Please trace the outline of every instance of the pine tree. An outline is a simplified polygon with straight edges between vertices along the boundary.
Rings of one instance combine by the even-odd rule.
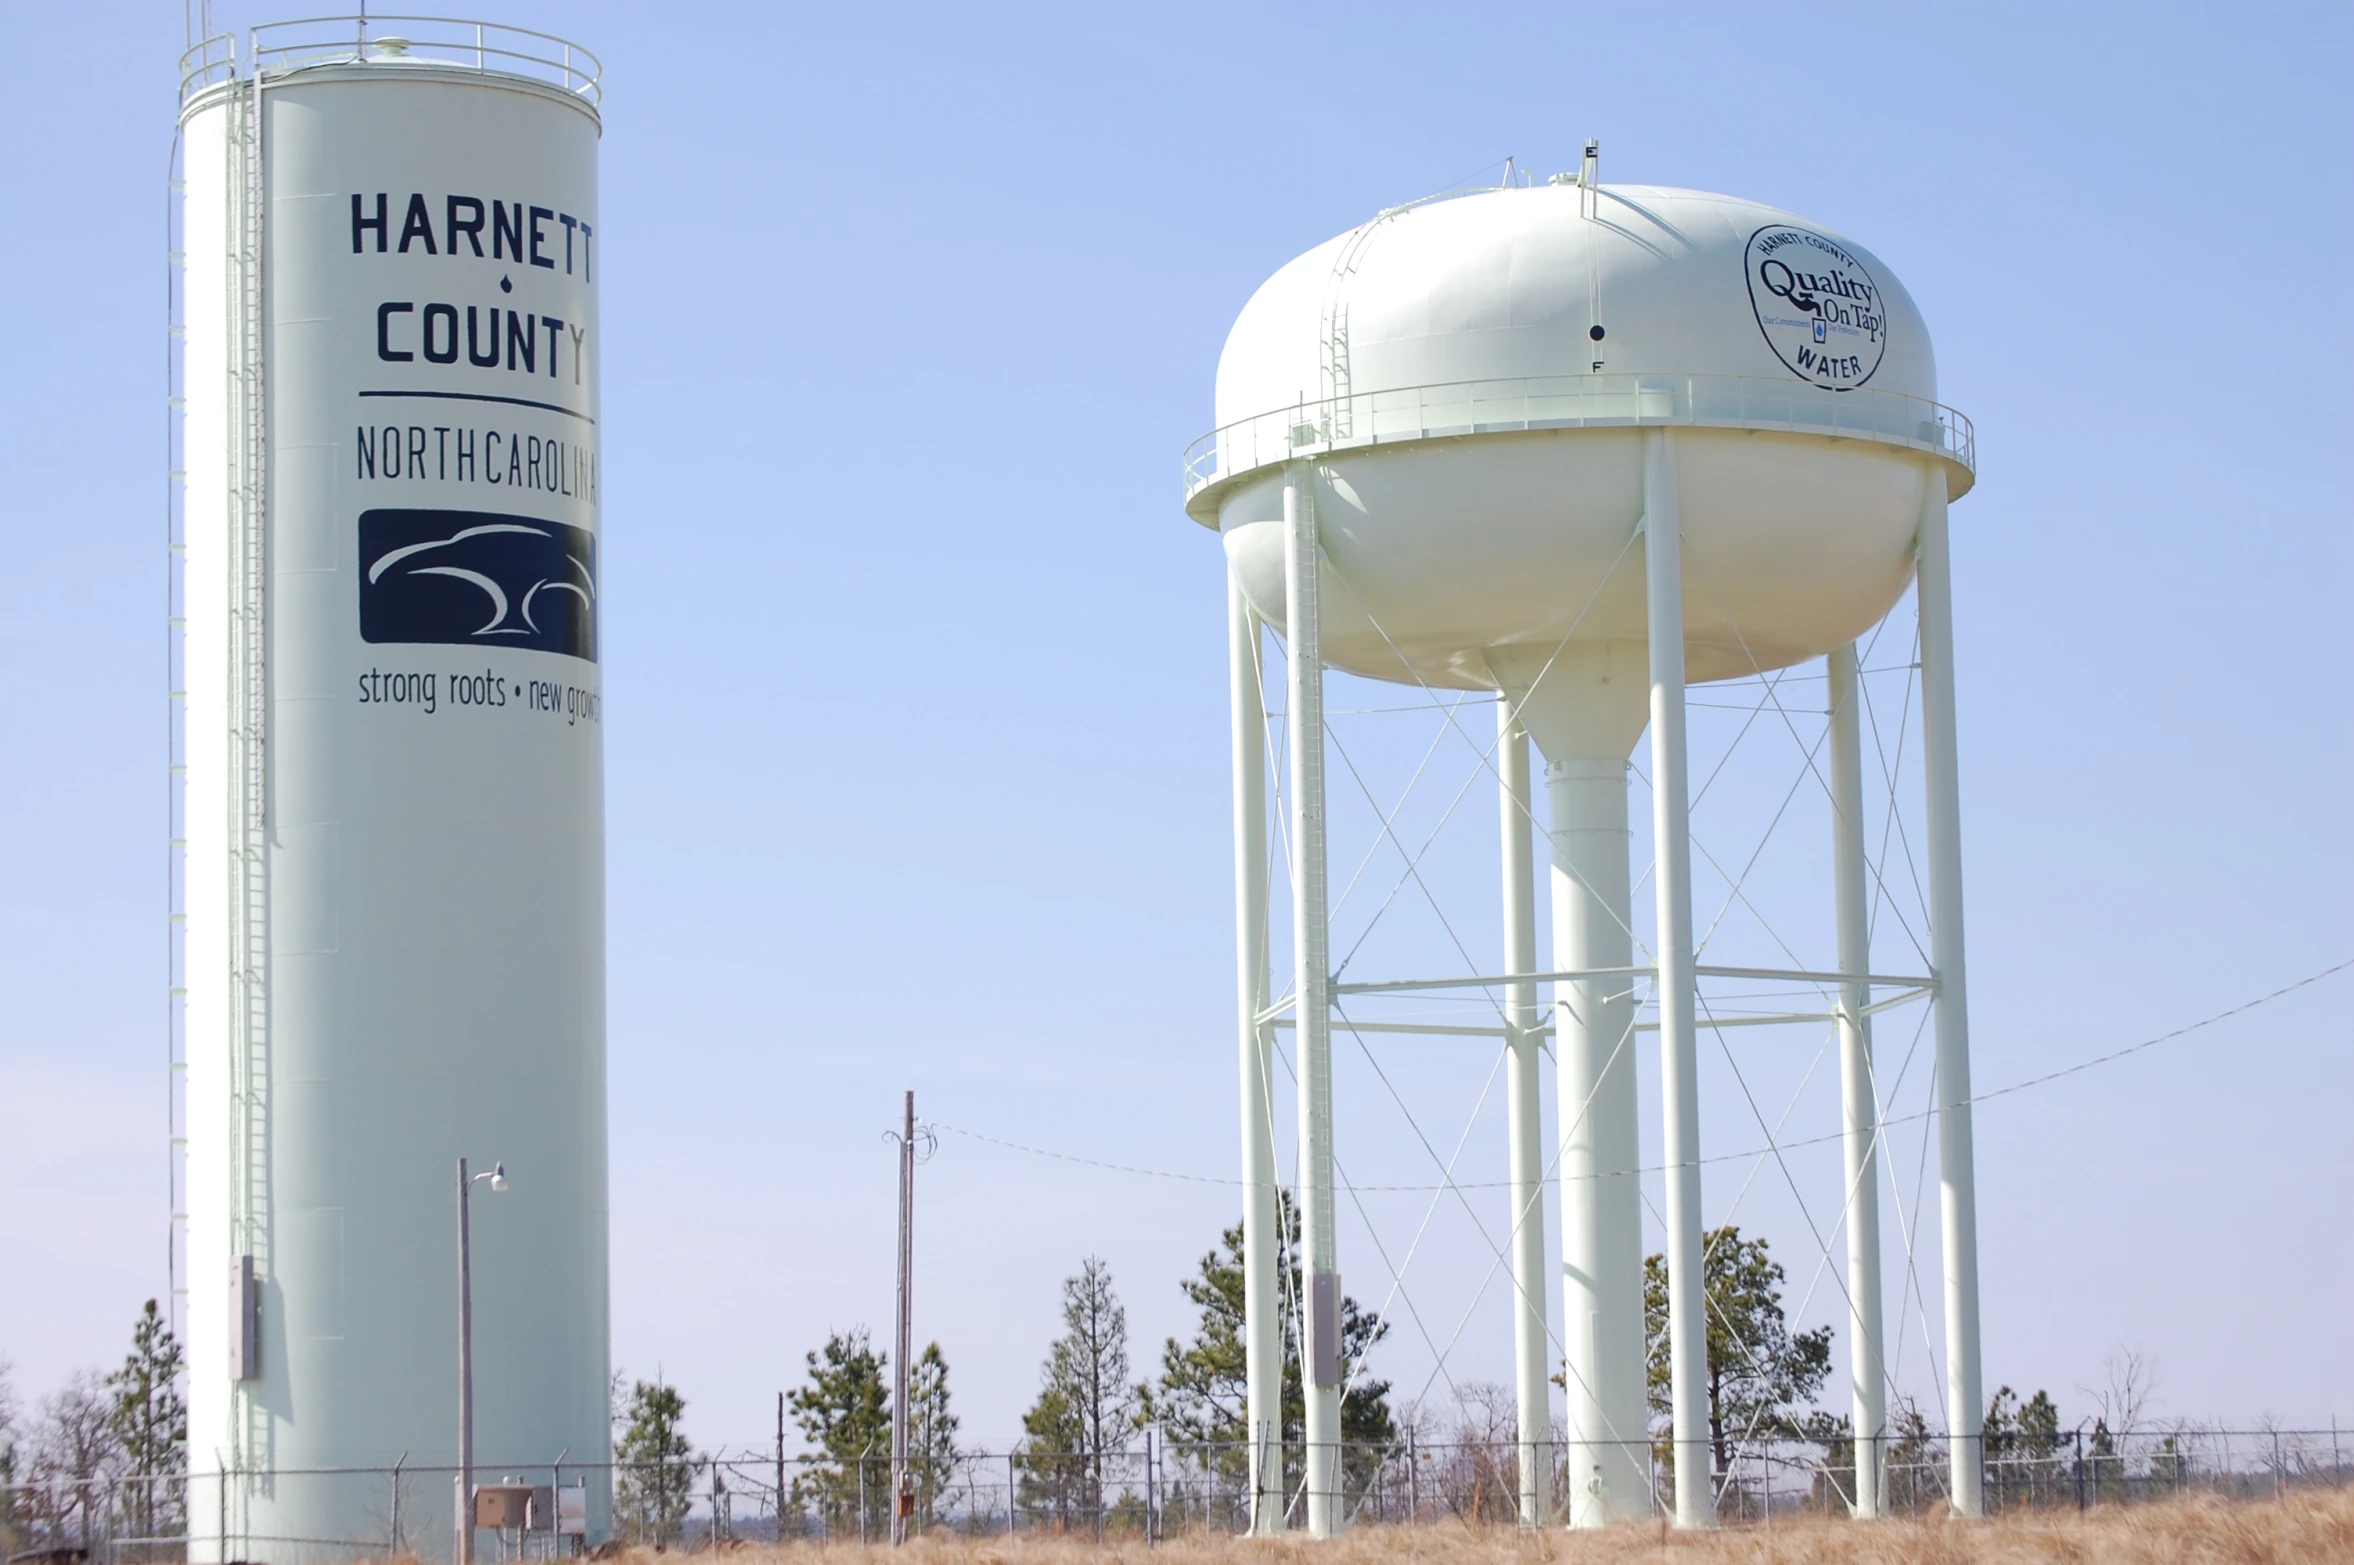
[[[693,1481],[701,1462],[680,1427],[686,1404],[682,1394],[667,1385],[637,1381],[628,1402],[626,1430],[613,1451],[618,1480],[615,1493],[617,1520],[640,1543],[663,1545],[678,1540],[691,1504]]]
[[[1018,1502],[1025,1511],[1050,1515],[1059,1529],[1069,1529],[1085,1512],[1085,1481],[1087,1465],[1083,1452],[1084,1432],[1077,1412],[1063,1388],[1047,1385],[1024,1415]]]
[[[1703,1270],[1709,1379],[1707,1390],[1714,1493],[1720,1493],[1744,1444],[1802,1436],[1795,1411],[1812,1398],[1829,1374],[1832,1327],[1797,1333],[1789,1331],[1781,1301],[1785,1273],[1764,1239],[1743,1240],[1736,1226],[1726,1225],[1705,1234]],[[1650,1407],[1656,1421],[1671,1412],[1666,1257],[1655,1253],[1644,1262]]]
[[[916,1487],[919,1526],[928,1528],[936,1522],[938,1508],[953,1482],[957,1457],[955,1438],[960,1421],[951,1408],[947,1365],[937,1341],[928,1344],[911,1367],[909,1393],[909,1463]]]
[[[2093,1495],[2094,1501],[2123,1498],[2125,1470],[2123,1454],[2105,1418],[2096,1418],[2089,1442]]]
[[[1035,1492],[1067,1522],[1077,1516],[1099,1517],[1103,1501],[1105,1457],[1134,1429],[1140,1389],[1130,1382],[1125,1310],[1118,1301],[1107,1262],[1098,1257],[1087,1257],[1081,1271],[1063,1282],[1063,1334],[1052,1343],[1041,1371],[1042,1393],[1024,1420],[1025,1434],[1037,1461]]]
[[[140,1537],[157,1537],[174,1528],[181,1509],[186,1468],[187,1415],[179,1384],[183,1364],[181,1347],[159,1313],[157,1300],[149,1299],[135,1323],[132,1349],[121,1368],[106,1380],[112,1396],[111,1427],[121,1450],[128,1491],[124,1499],[125,1521]]]
[[[788,1403],[812,1457],[794,1483],[793,1503],[817,1508],[829,1532],[844,1533],[864,1528],[878,1536],[888,1527],[890,1420],[886,1355],[875,1350],[865,1328],[831,1334],[822,1349],[806,1354],[809,1382],[788,1394]]]
[[[2022,1491],[2029,1502],[2041,1502],[2063,1483],[2065,1463],[2059,1454],[2063,1440],[2058,1409],[2046,1390],[2039,1389],[2024,1404],[2006,1383],[1992,1397],[1981,1429],[1990,1478],[1999,1485]]]
[[[1209,1459],[1227,1479],[1239,1481],[1245,1475],[1249,1440],[1242,1225],[1238,1223],[1222,1232],[1218,1247],[1202,1256],[1197,1275],[1180,1283],[1185,1296],[1199,1312],[1199,1324],[1191,1344],[1167,1338],[1159,1384],[1143,1389],[1142,1416],[1169,1429],[1174,1438],[1216,1446]],[[1340,1412],[1348,1473],[1359,1482],[1399,1434],[1388,1400],[1391,1384],[1366,1372],[1367,1357],[1389,1328],[1345,1294],[1341,1306],[1343,1400]],[[1305,1289],[1293,1240],[1298,1231],[1297,1208],[1287,1190],[1280,1195],[1277,1264],[1283,1287],[1280,1337],[1283,1352],[1281,1438],[1295,1465],[1304,1444],[1305,1405],[1296,1310]]]

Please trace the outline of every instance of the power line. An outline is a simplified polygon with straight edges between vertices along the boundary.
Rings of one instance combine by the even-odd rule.
[[[2354,968],[2352,957],[2296,981],[2192,1023],[2076,1064],[1973,1095],[1966,1104],[1974,1105],[2061,1080],[2121,1060],[2221,1023]],[[1240,1186],[1240,1180],[1119,1164],[1023,1144],[933,1120],[933,1129],[1031,1155],[1137,1176],[1228,1187]],[[1511,1181],[1464,1182],[1451,1180],[1443,1184],[1362,1185],[1344,1182],[1342,1188],[1358,1193],[1428,1193],[1434,1190],[1508,1188]],[[1704,1164],[1735,1162],[1842,1140],[1843,1132],[1699,1159]],[[1882,1119],[1882,1128],[1931,1118],[1941,1110],[1934,1108],[1919,1113]],[[1636,1174],[1661,1172],[1660,1166],[1635,1169]]]
[[[2101,1056],[2039,1076],[1976,1095],[1969,1102],[1982,1102],[2061,1079],[2129,1056],[2220,1022],[2297,991],[2354,967],[2354,958],[2350,958],[2298,981],[2199,1021]]]

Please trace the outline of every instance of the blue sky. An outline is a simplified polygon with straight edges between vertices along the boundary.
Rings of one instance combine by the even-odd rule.
[[[2346,709],[2348,301],[2349,22],[2333,8],[1501,8],[663,8],[515,2],[500,18],[581,39],[608,61],[603,188],[615,1361],[680,1384],[702,1443],[763,1442],[775,1395],[829,1328],[888,1320],[897,1092],[951,1125],[1090,1158],[1223,1177],[1235,1162],[1223,600],[1218,549],[1178,508],[1177,455],[1210,421],[1210,377],[1226,325],[1265,274],[1384,206],[1500,167],[1565,168],[1598,135],[1605,178],[1725,190],[1784,206],[1866,242],[1904,279],[1937,335],[1943,397],[1976,420],[1982,483],[1953,513],[1977,1078],[1994,1087],[2155,1035],[2354,955]],[[180,21],[176,6],[11,8],[21,77],[0,112],[17,158],[1,220],[1,718],[0,873],[0,1344],[25,1392],[116,1355],[163,1262],[163,210]],[[2201,1418],[2354,1414],[2354,1347],[2345,1336],[2349,975],[2128,1061],[1989,1104],[1979,1118],[1988,1382],[2050,1386],[2071,1421],[2117,1347],[2156,1359],[2162,1412]],[[1144,1364],[1184,1321],[1176,1284],[1233,1209],[1219,1186],[1105,1174],[949,1135],[923,1176],[918,1330],[943,1342],[972,1434],[1012,1431],[1052,1329],[1056,1283],[1090,1251],[1112,1260]],[[1459,1222],[1414,1263],[1471,1314],[1457,1377],[1503,1379],[1510,1339],[1476,1234]],[[1344,1058],[1342,1151],[1357,1179],[1428,1177],[1369,1075]],[[1498,1177],[1501,1123],[1469,1118],[1486,1058],[1418,1056],[1399,1065],[1450,1136],[1476,1124],[1466,1178]],[[1478,813],[1446,882],[1492,941],[1492,815]],[[1815,1241],[1768,1189],[1738,1213],[1808,1273]],[[1733,1089],[1712,1080],[1704,1134],[1712,1152],[1758,1144]],[[1402,1325],[1381,1367],[1411,1391],[1432,1363]],[[1380,1295],[1369,1235],[1343,1234],[1351,1291]],[[1413,754],[1428,730],[1363,740],[1376,766]],[[1834,1124],[1819,1080],[1793,1123]],[[1714,1221],[1750,1169],[1708,1183]],[[1800,853],[1774,883],[1812,896]],[[1796,1094],[1804,1061],[1759,1067]]]

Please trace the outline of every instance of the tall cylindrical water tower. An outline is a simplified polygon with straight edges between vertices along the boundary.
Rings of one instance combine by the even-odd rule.
[[[185,261],[186,1092],[192,1560],[350,1558],[352,1550],[447,1551],[460,1440],[457,1160],[505,1164],[508,1190],[476,1186],[471,1237],[476,1467],[552,1485],[557,1462],[587,1464],[591,1530],[605,1526],[608,1374],[598,266],[597,64],[575,46],[510,29],[383,18],[269,26],[192,50],[182,101]]]
[[[1647,985],[1660,1040],[1677,1519],[1708,1518],[1695,992],[1684,728],[1685,686],[1830,659],[1837,798],[1839,962],[1831,972],[1772,974],[1838,991],[1850,1086],[1870,1070],[1851,646],[1919,578],[1933,927],[1944,1203],[1947,1349],[1957,1508],[1977,1508],[1977,1326],[1945,506],[1974,481],[1968,421],[1938,404],[1929,333],[1887,265],[1852,241],[1771,207],[1698,191],[1598,184],[1592,147],[1579,173],[1398,207],[1288,263],[1254,294],[1228,337],[1216,377],[1217,430],[1188,455],[1187,508],[1223,538],[1233,594],[1246,1260],[1256,1519],[1271,1530],[1291,1507],[1275,1451],[1281,1373],[1276,1274],[1271,1027],[1287,1011],[1297,1040],[1307,1525],[1330,1533],[1342,1516],[1324,848],[1322,669],[1437,690],[1498,691],[1506,933],[1502,972],[1476,979],[1503,997],[1510,1097],[1523,1519],[1544,1520],[1549,1378],[1568,1386],[1567,1504],[1578,1524],[1643,1514],[1651,1496],[1635,1062],[1636,1009]],[[1269,994],[1260,625],[1286,636],[1295,974],[1284,1004]],[[1882,1420],[1870,1091],[1849,1093],[1851,1321],[1865,1514]],[[1658,923],[1638,964],[1630,887],[1628,759],[1649,730]],[[1528,740],[1543,754],[1554,952],[1541,968],[1534,952]],[[1537,993],[1554,988],[1559,1141],[1540,1146]],[[1559,1168],[1562,1284],[1556,1303],[1544,1271],[1546,1167]]]

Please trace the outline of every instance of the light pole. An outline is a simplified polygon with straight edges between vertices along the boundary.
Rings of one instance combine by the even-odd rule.
[[[474,1565],[472,1501],[473,1441],[473,1411],[471,1325],[470,1195],[472,1182],[487,1181],[493,1192],[504,1192],[508,1187],[502,1160],[487,1174],[470,1175],[467,1158],[457,1159],[457,1213],[459,1305],[459,1465],[455,1522],[455,1565]]]
[[[911,1292],[913,1191],[916,1146],[913,1091],[907,1091],[904,1099],[903,1126],[898,1145],[900,1165],[896,1319],[892,1413],[891,1543],[894,1548],[906,1545],[912,1511],[909,1460],[910,1408]]]

